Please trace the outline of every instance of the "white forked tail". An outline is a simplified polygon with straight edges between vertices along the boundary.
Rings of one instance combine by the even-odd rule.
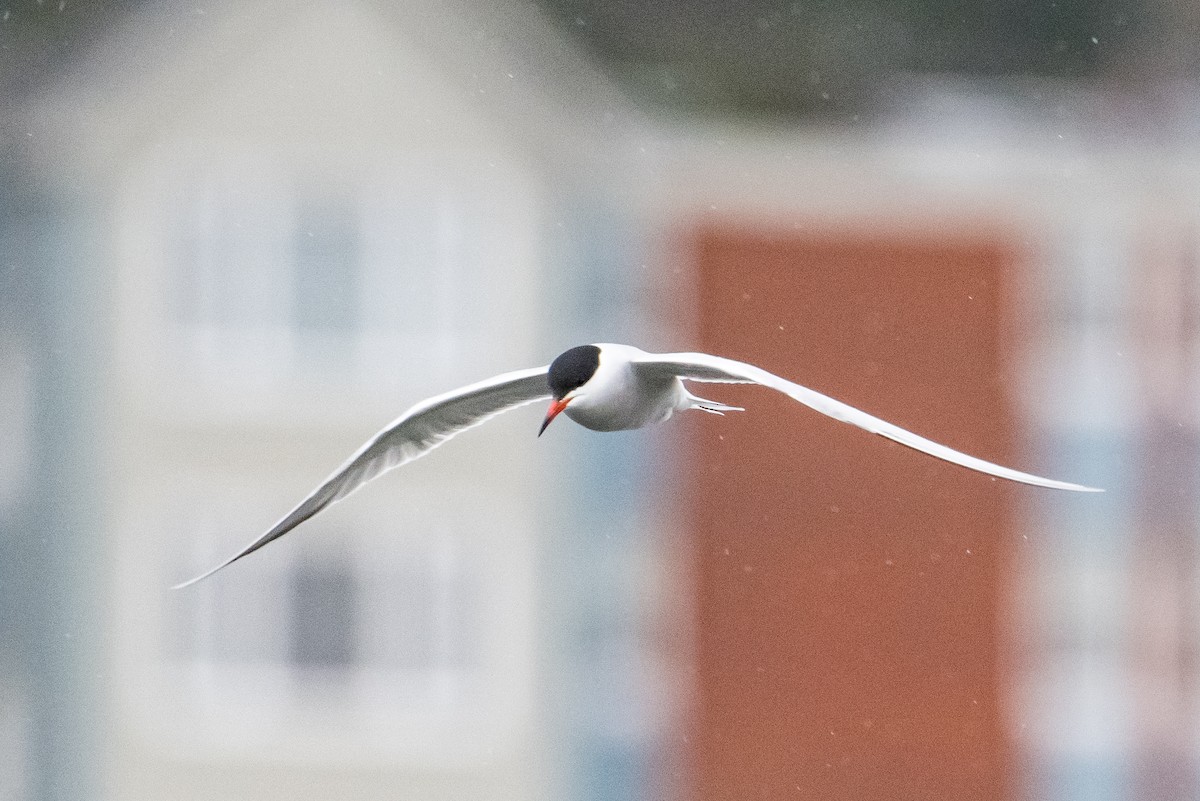
[[[713,414],[722,415],[728,411],[746,411],[743,407],[733,406],[697,397],[688,392],[686,398],[688,405],[684,408],[689,409],[695,409]]]

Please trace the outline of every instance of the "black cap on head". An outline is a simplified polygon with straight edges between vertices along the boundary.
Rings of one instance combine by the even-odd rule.
[[[593,377],[599,365],[600,349],[594,345],[584,345],[572,348],[562,353],[550,364],[547,377],[549,386],[555,398],[560,399],[570,392],[586,383]]]

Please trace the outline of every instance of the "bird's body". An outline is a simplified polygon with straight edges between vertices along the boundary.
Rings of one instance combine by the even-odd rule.
[[[603,432],[628,430],[666,421],[676,412],[694,409],[716,414],[743,409],[693,396],[683,382],[758,384],[776,390],[821,413],[947,461],[997,477],[1043,487],[1077,491],[1098,491],[1089,487],[1048,479],[997,465],[951,449],[750,364],[701,353],[652,354],[627,345],[605,343],[580,346],[564,352],[548,366],[506,373],[417,403],[367,443],[283,519],[241,551],[208,572],[179,586],[192,584],[269,543],[384,472],[416,459],[467,428],[479,425],[499,413],[540,400],[552,401],[539,435],[560,412],[587,429]]]
[[[673,381],[656,380],[637,374],[628,360],[611,358],[616,352],[606,348],[593,377],[597,389],[575,399],[565,407],[564,412],[569,419],[592,431],[607,432],[635,429],[667,420],[675,411],[678,400]]]
[[[612,344],[598,346],[581,346],[601,348],[603,356],[589,382],[594,384],[594,389],[575,398],[565,407],[564,412],[569,419],[588,429],[601,432],[631,430],[666,421],[676,412],[697,408],[713,411],[742,410],[698,398],[687,391],[681,379],[677,376],[638,368],[639,361],[651,355],[631,346]]]

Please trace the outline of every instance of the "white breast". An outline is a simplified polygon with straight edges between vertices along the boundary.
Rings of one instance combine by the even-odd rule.
[[[587,428],[598,431],[615,431],[635,429],[667,420],[677,408],[684,408],[681,404],[687,394],[677,378],[650,378],[644,374],[635,372],[630,362],[630,356],[643,353],[629,346],[602,344],[599,368],[591,379],[570,402],[564,413],[575,422]]]

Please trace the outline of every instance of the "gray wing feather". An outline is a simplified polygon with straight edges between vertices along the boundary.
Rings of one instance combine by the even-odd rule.
[[[421,457],[462,431],[481,424],[502,412],[551,397],[546,378],[548,366],[503,374],[426,400],[416,404],[364,445],[298,505],[266,532],[236,554],[212,569],[175,587],[182,588],[201,580],[287,533],[331,504],[344,498],[383,473]]]
[[[636,369],[672,375],[685,380],[720,383],[754,383],[776,390],[823,414],[882,436],[919,451],[958,465],[990,475],[1036,486],[1074,491],[1097,492],[1103,490],[1041,477],[1002,466],[962,453],[913,433],[834,399],[750,364],[703,353],[672,353],[668,354],[649,354],[635,361]]]

